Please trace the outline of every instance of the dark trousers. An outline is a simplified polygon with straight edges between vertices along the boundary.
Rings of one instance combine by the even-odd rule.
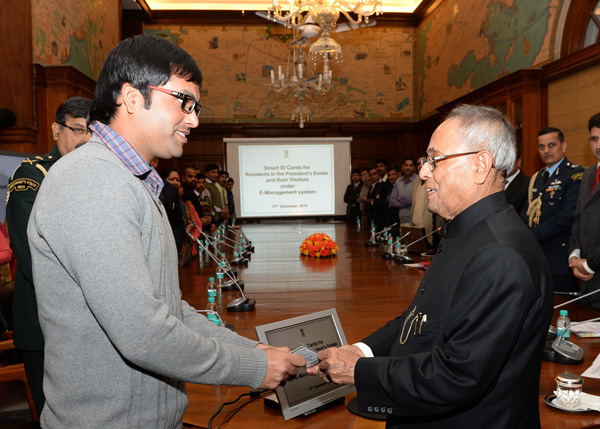
[[[44,351],[35,351],[21,350],[22,352],[26,375],[36,409],[36,412],[39,419],[45,402],[45,398],[42,387],[43,377],[44,371],[43,367],[44,363]]]

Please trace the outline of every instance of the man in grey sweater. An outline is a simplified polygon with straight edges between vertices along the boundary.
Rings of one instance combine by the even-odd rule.
[[[254,388],[273,388],[296,373],[305,360],[284,350],[262,345],[213,324],[182,300],[179,287],[176,246],[164,208],[158,199],[163,182],[149,163],[155,157],[166,159],[181,156],[190,130],[198,125],[201,73],[195,61],[184,51],[166,40],[151,36],[139,36],[121,42],[108,56],[99,77],[90,114],[90,127],[94,134],[88,144],[57,162],[46,178],[34,206],[28,228],[41,327],[46,341],[44,376],[44,390],[47,401],[41,416],[43,428],[180,428],[187,401],[185,382],[244,385]]]

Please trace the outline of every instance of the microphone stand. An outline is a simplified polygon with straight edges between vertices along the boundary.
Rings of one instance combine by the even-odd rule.
[[[226,307],[227,311],[238,312],[243,312],[255,310],[254,309],[256,301],[247,297],[244,293],[242,289],[234,278],[230,274],[227,270],[226,274],[237,287],[241,294],[241,297],[236,299],[229,303]],[[220,261],[218,259],[201,241],[192,235],[188,233],[188,236],[204,249],[204,250],[218,265]]]
[[[398,224],[398,222],[395,223],[387,227],[385,227],[379,232],[375,234],[376,239],[380,242],[385,242],[385,239],[383,239],[382,234],[384,234],[391,230],[392,228]]]
[[[596,290],[583,295],[579,296],[578,297],[561,304],[554,306],[554,309],[556,309],[571,303],[587,297],[597,293],[600,292],[600,288]],[[578,292],[570,292],[572,293],[567,293],[570,294],[574,294]]]
[[[224,256],[220,254],[215,244],[209,241],[208,236],[201,231],[199,232],[207,239],[207,243],[209,243],[214,247],[215,253],[217,257],[221,257],[222,261],[220,261],[226,265],[222,269],[226,270],[227,274],[230,278],[234,278],[238,286],[244,289],[244,281],[237,279],[238,271],[232,267]],[[221,290],[226,291],[232,291],[236,290],[236,285],[233,280],[228,280],[221,285]],[[216,263],[219,265],[219,262]]]
[[[374,225],[371,229],[371,235],[369,241],[368,241],[364,244],[370,247],[372,247],[379,246],[378,240],[380,236],[380,235],[388,231],[397,224],[397,222],[392,225],[388,227],[383,228],[380,232],[376,233],[374,227]]]
[[[368,241],[364,244],[369,247],[374,247],[379,245],[379,244],[376,240],[375,226],[372,226],[371,229],[371,235],[369,241]]]
[[[209,236],[206,234],[194,223],[194,224],[197,228],[202,236],[204,236],[208,244],[212,245],[215,251],[218,256],[221,256],[216,244],[211,241]],[[225,262],[230,273],[228,275],[236,277],[237,275],[237,270],[233,269],[225,257],[223,255],[223,262]]]
[[[583,359],[584,355],[584,350],[579,346],[565,339],[564,336],[567,331],[565,328],[549,346],[550,341],[547,341],[544,351],[543,358],[546,361],[572,365],[580,363]],[[599,317],[571,324],[570,327],[600,320],[600,317]]]
[[[241,253],[239,253],[245,257],[245,258],[249,258],[250,256],[250,252],[247,248],[249,247],[243,245],[239,242],[236,242],[236,240],[234,240],[222,234],[221,238],[230,242],[234,243],[238,246]],[[252,251],[253,253],[254,249],[254,247]],[[235,246],[231,246],[229,247],[233,247]],[[222,243],[225,244],[227,243]]]
[[[220,243],[235,250],[235,252],[239,254],[231,261],[231,264],[236,265],[243,265],[241,264],[247,265],[248,263],[248,259],[244,258],[242,255],[237,252],[238,251],[238,247],[237,246],[233,246],[227,243],[223,242]],[[205,236],[206,239],[208,236],[200,230],[201,234]],[[217,250],[214,244],[213,243],[213,247],[215,247],[215,251],[218,251]]]
[[[407,245],[402,249],[401,250],[399,255],[396,255],[396,257],[400,263],[404,264],[407,263],[412,263],[415,261],[409,257],[404,255],[409,247],[418,242],[428,237],[441,230],[443,228],[441,227],[436,228],[436,229],[412,242]]]
[[[393,242],[392,243],[388,243],[386,251],[381,256],[385,259],[395,259],[396,257],[395,253],[394,252],[394,248],[397,244],[398,243],[410,234],[410,232],[409,232],[404,235]]]
[[[224,244],[230,247],[235,248],[235,246],[229,245],[223,241],[227,240],[234,243],[238,246],[240,251],[240,255],[246,258],[250,258],[250,251],[248,250],[248,246],[243,246],[239,243],[232,239],[223,235],[219,235],[219,238],[222,238],[223,240],[222,244]],[[210,240],[210,237],[204,233],[200,227],[194,222],[196,221],[192,221],[192,222],[197,229],[204,235],[207,240]],[[215,242],[218,243],[217,238],[215,238]],[[252,246],[252,251],[253,253],[254,249]],[[216,248],[215,246],[215,250],[217,250]]]
[[[244,238],[247,244],[244,247],[246,251],[250,252],[254,252],[255,249],[251,241],[246,239],[245,236],[241,230],[241,226],[239,232],[234,228],[231,226],[227,225],[227,229],[228,229],[240,237]]]

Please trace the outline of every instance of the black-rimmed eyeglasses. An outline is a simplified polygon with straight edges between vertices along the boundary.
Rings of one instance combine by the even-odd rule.
[[[158,87],[152,86],[148,86],[148,88],[170,95],[178,99],[181,103],[181,107],[183,111],[187,114],[194,112],[199,117],[202,107],[194,98],[189,95],[176,91]]]
[[[65,127],[72,131],[76,136],[83,136],[93,132],[88,128],[72,127],[64,123],[58,123],[60,126]]]
[[[434,156],[430,154],[426,157],[421,157],[421,163],[423,167],[426,161],[429,166],[430,171],[434,171],[436,167],[436,163],[439,161],[455,157],[470,155],[477,153],[481,151],[473,151],[471,152],[459,153],[453,154]]]

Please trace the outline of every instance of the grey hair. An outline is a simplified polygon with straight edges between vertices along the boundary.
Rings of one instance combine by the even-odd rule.
[[[492,155],[494,166],[497,170],[508,172],[512,170],[516,157],[516,143],[515,130],[508,117],[496,109],[488,106],[461,104],[454,108],[444,120],[456,119],[460,122],[461,126],[458,132],[466,151],[488,150]]]

